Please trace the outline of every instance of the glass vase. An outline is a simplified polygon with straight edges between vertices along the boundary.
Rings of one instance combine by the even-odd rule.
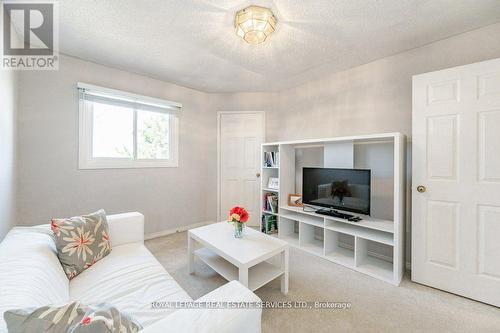
[[[243,236],[243,223],[239,222],[234,222],[234,226],[235,228],[234,233],[234,237],[237,238],[242,238]]]

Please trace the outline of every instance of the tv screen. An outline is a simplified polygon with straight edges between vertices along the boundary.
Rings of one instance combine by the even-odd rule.
[[[370,194],[371,170],[328,168],[313,168],[305,167],[303,170],[303,203],[311,205],[320,206],[370,215]]]

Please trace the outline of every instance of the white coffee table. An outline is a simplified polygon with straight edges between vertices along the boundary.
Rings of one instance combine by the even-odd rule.
[[[243,229],[243,238],[234,238],[234,226],[226,221],[188,230],[188,267],[189,273],[194,273],[194,259],[195,255],[227,280],[237,280],[248,288],[253,291],[281,276],[281,293],[288,294],[289,268],[289,247],[287,242],[268,235],[248,227]],[[269,258],[280,256],[280,265],[271,264]],[[196,242],[200,244],[201,248],[195,249]]]

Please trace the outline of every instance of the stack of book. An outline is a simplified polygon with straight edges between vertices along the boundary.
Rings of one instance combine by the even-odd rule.
[[[262,224],[261,222],[262,229],[261,227],[263,233],[270,234],[277,233],[278,229],[277,224],[277,216],[273,215],[262,214]]]
[[[263,204],[263,208],[264,210],[269,212],[276,213],[278,212],[278,195],[271,193],[265,193],[263,197],[264,201]]]
[[[279,165],[279,152],[264,152],[264,167],[278,167]]]

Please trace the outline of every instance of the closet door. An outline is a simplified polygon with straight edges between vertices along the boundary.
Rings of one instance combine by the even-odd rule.
[[[218,221],[227,220],[230,209],[236,206],[242,206],[249,212],[248,226],[260,226],[260,186],[259,182],[261,163],[260,151],[265,135],[265,112],[255,111],[229,112],[218,112],[218,203]]]
[[[413,77],[413,97],[412,240],[412,281],[424,284],[494,305],[500,306],[500,59],[488,61],[420,75]]]

